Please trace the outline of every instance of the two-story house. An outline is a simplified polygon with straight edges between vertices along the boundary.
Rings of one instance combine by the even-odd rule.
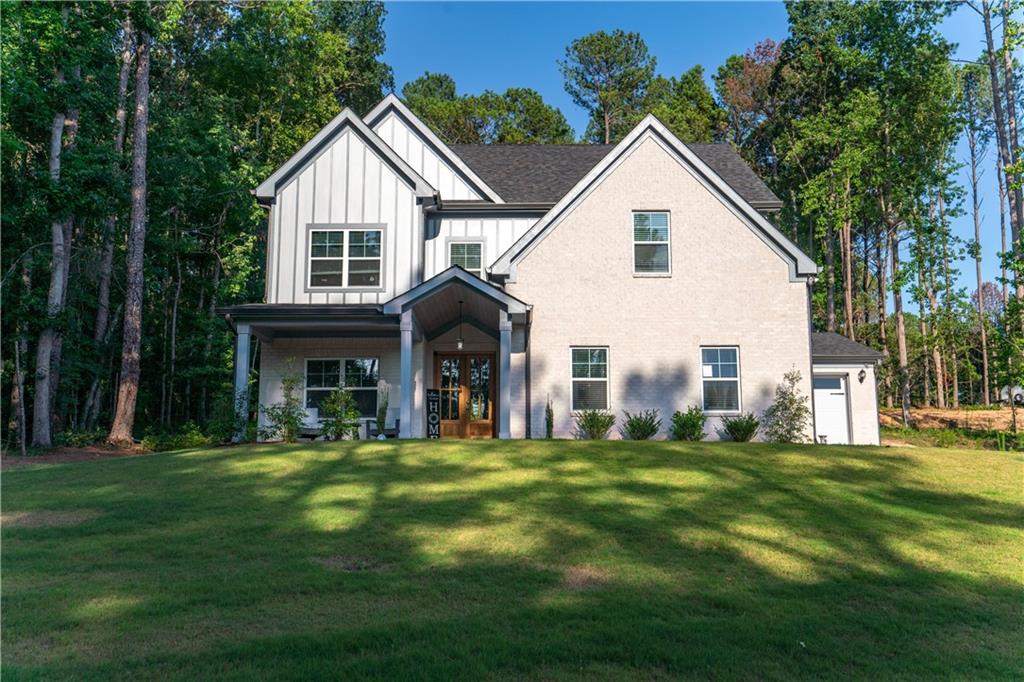
[[[254,191],[257,201],[269,211],[265,302],[222,308],[237,334],[236,391],[245,392],[252,336],[260,338],[259,397],[261,407],[281,400],[282,377],[299,374],[310,423],[316,424],[318,405],[334,386],[348,386],[368,420],[375,415],[381,386],[390,394],[388,426],[398,423],[401,438],[426,435],[427,390],[438,390],[441,437],[544,437],[546,405],[552,405],[555,436],[572,436],[574,411],[588,409],[635,412],[656,407],[667,425],[672,412],[697,404],[709,414],[708,435],[717,438],[720,416],[764,411],[787,370],[796,368],[803,374],[803,393],[814,396],[816,437],[829,442],[878,443],[874,367],[878,353],[838,336],[811,334],[809,286],[817,265],[764,216],[782,204],[727,144],[685,144],[650,115],[617,145],[446,145],[395,96],[389,96],[362,119],[347,108]]]

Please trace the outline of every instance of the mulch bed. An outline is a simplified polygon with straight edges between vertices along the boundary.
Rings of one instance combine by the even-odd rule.
[[[0,471],[29,465],[64,463],[96,460],[144,454],[145,450],[138,446],[127,448],[116,447],[100,444],[80,448],[60,447],[42,454],[25,456],[13,455],[5,450],[0,459]]]

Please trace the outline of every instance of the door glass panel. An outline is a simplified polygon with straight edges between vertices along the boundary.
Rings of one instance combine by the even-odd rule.
[[[490,420],[491,364],[491,359],[484,357],[472,357],[470,363],[469,388],[470,392],[469,417],[473,420]]]
[[[440,377],[440,416],[442,420],[459,420],[459,393],[461,369],[461,358],[446,358],[441,360]]]

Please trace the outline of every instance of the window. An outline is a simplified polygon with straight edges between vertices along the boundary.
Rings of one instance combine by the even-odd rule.
[[[306,391],[305,404],[307,408],[319,408],[323,400],[337,387],[344,386],[350,390],[363,417],[372,417],[376,415],[377,401],[378,363],[377,358],[343,358],[341,359],[311,359],[306,361]]]
[[[331,230],[310,230],[310,253],[309,284],[310,288],[331,287],[377,287],[381,285],[382,253],[382,230],[331,229]]]
[[[813,379],[813,389],[819,389],[839,391],[843,390],[842,379],[839,377],[823,377],[815,376]]]
[[[702,366],[703,405],[706,412],[739,412],[740,406],[738,347],[720,347],[718,348],[702,348]]]
[[[670,272],[669,224],[669,212],[634,212],[633,217],[633,244],[634,274],[666,274]]]
[[[608,348],[571,348],[571,377],[572,381],[571,394],[571,407],[572,411],[585,410],[608,410]]]
[[[452,266],[458,265],[472,274],[482,278],[483,274],[482,261],[482,243],[478,242],[451,242],[449,245],[449,265]]]

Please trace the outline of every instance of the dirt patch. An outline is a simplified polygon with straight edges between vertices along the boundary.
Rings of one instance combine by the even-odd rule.
[[[99,444],[80,448],[59,447],[42,454],[26,456],[24,457],[12,454],[5,450],[0,458],[0,469],[5,470],[30,465],[74,462],[95,460],[138,455],[147,453],[139,446],[134,446],[127,448],[116,447],[103,444]]]
[[[576,591],[581,591],[593,589],[600,587],[610,582],[610,575],[605,571],[596,567],[588,565],[575,565],[567,567],[563,572],[562,586],[568,589]]]
[[[386,564],[370,557],[361,556],[339,555],[324,557],[318,557],[313,559],[314,562],[331,569],[346,572],[356,572],[381,570],[386,568]]]
[[[995,410],[979,410],[920,408],[912,408],[910,412],[913,424],[918,428],[938,429],[951,428],[959,428],[977,430],[1008,430],[1012,420],[1010,407]],[[880,422],[883,427],[902,427],[901,411],[896,408],[881,408],[880,413]],[[1024,418],[1024,411],[1018,410],[1018,420]]]
[[[0,525],[16,528],[48,528],[76,526],[99,517],[100,513],[94,510],[73,510],[71,511],[25,511],[7,512],[0,514]]]

